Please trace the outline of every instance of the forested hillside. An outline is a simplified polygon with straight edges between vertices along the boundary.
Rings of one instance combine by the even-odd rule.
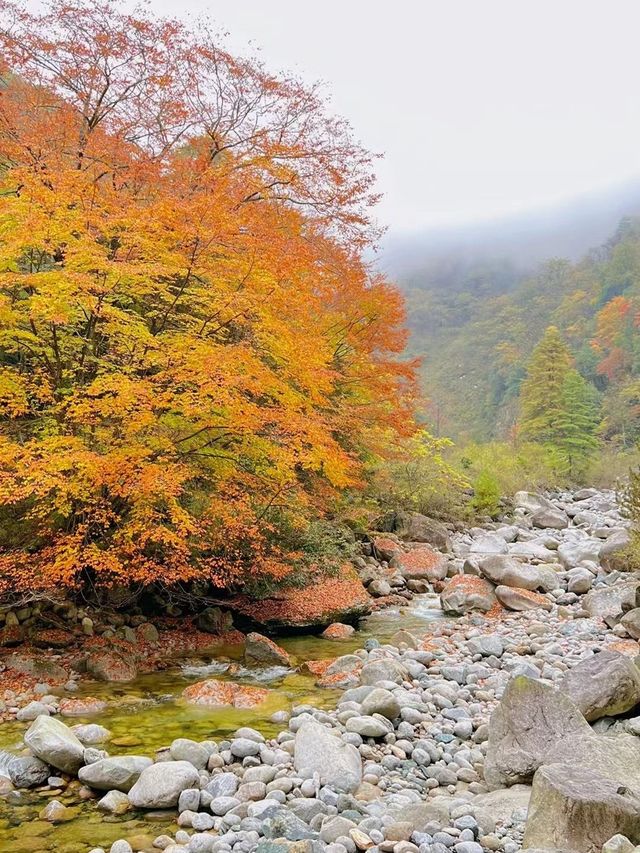
[[[603,245],[591,251],[577,264],[561,259],[549,259],[530,275],[522,275],[511,261],[500,259],[477,262],[440,259],[404,280],[412,336],[411,353],[423,356],[423,380],[430,402],[428,416],[438,432],[464,440],[486,440],[517,435],[521,387],[533,351],[549,326],[556,326],[570,350],[575,367],[595,392],[602,406],[598,435],[620,447],[631,447],[640,432],[640,350],[637,330],[640,323],[640,218],[624,218],[613,236]]]

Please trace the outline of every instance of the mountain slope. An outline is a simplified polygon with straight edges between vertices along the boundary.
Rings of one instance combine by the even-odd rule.
[[[605,418],[601,431],[606,438],[628,444],[637,434],[636,388],[640,365],[637,320],[640,315],[640,219],[625,218],[611,239],[576,262],[554,259],[542,263],[532,275],[522,272],[515,254],[508,258],[439,256],[401,281],[407,298],[411,333],[410,353],[423,356],[424,387],[431,401],[428,416],[437,432],[461,439],[486,440],[511,434],[517,421],[519,389],[531,352],[549,324],[558,325],[570,346],[580,373],[603,395]]]

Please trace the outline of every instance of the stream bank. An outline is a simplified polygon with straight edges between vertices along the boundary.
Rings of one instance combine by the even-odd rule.
[[[84,788],[64,773],[33,793],[5,790],[0,850],[82,852],[97,844],[114,853],[167,848],[171,853],[317,851],[342,853],[365,849],[406,853],[479,853],[490,849],[513,853],[522,848],[530,784],[536,771],[550,761],[544,744],[553,744],[580,729],[570,711],[528,746],[527,763],[505,748],[491,716],[510,683],[525,684],[526,706],[545,710],[549,690],[554,703],[568,671],[613,654],[618,671],[606,679],[617,689],[621,676],[631,683],[623,709],[609,696],[592,722],[632,738],[625,751],[635,749],[633,710],[640,697],[626,664],[639,650],[632,633],[637,579],[602,567],[609,541],[624,538],[624,526],[611,495],[591,492],[548,499],[524,495],[509,522],[474,529],[453,538],[450,564],[456,577],[445,582],[441,601],[461,617],[449,621],[433,610],[434,598],[416,596],[408,612],[376,614],[346,642],[294,637],[281,642],[299,661],[339,656],[333,666],[354,682],[346,691],[320,691],[311,676],[298,693],[292,679],[308,676],[282,674],[271,682],[247,675],[245,683],[277,685],[280,708],[227,709],[219,720],[211,710],[198,708],[193,717],[179,698],[166,703],[176,727],[164,728],[159,700],[147,726],[140,726],[140,709],[128,715],[129,747],[117,735],[105,744],[112,755],[148,754],[158,745],[172,746],[157,753],[152,785],[141,770],[128,795],[107,794],[101,808],[117,804],[130,810],[100,818],[93,802],[77,806],[79,798],[104,796],[94,784]],[[80,810],[75,815],[62,812],[57,826],[26,812],[31,796]],[[191,670],[186,679],[225,680],[220,657],[205,670]],[[88,747],[81,759],[90,775],[102,772],[102,757]],[[592,752],[603,744],[578,710],[585,727],[579,735]],[[112,728],[123,704],[113,717],[95,715],[91,719]],[[611,774],[625,772],[613,759],[608,762]],[[478,597],[477,584],[483,584],[485,595]],[[592,839],[588,852],[601,849]],[[46,742],[37,753],[46,758]],[[529,837],[539,831],[527,825]]]

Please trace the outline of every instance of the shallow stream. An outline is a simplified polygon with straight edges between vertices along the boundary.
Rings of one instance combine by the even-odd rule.
[[[270,718],[276,710],[289,710],[292,706],[309,702],[318,707],[332,707],[342,691],[316,688],[314,676],[283,668],[245,669],[241,662],[242,647],[215,648],[215,656],[178,661],[173,669],[141,676],[128,684],[85,682],[74,696],[94,696],[110,703],[104,712],[90,717],[66,718],[68,724],[91,722],[102,724],[112,731],[112,738],[105,746],[111,754],[131,753],[153,755],[154,751],[179,737],[220,740],[244,725],[255,727],[266,737],[272,737],[283,729],[283,723],[272,723]],[[73,783],[63,792],[14,792],[0,799],[0,853],[85,853],[97,845],[107,849],[115,839],[142,836],[152,839],[164,832],[176,834],[175,812],[143,813],[129,812],[120,817],[104,816],[95,809],[95,801],[82,801],[78,795],[79,783]],[[406,607],[376,612],[361,622],[359,629],[349,640],[332,641],[310,634],[279,638],[279,642],[300,665],[306,661],[339,657],[362,647],[368,637],[386,643],[400,628],[423,634],[428,623],[441,617],[436,595],[415,596]],[[267,687],[274,691],[267,700],[255,709],[207,709],[187,704],[180,696],[187,685],[207,678],[217,678]],[[0,749],[19,752],[26,725],[18,723],[0,724]],[[54,797],[71,808],[70,819],[64,823],[52,824],[37,817],[47,802]]]

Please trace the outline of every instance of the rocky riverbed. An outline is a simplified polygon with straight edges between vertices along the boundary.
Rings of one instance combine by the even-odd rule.
[[[640,842],[640,672],[636,666],[640,621],[636,598],[640,578],[628,573],[619,555],[629,536],[612,494],[588,490],[548,497],[519,493],[513,513],[501,521],[445,537],[438,551],[420,544],[419,518],[400,520],[415,527],[409,534],[396,521],[372,543],[372,558],[359,566],[372,593],[403,588],[396,575],[416,592],[438,586],[442,610],[453,618],[411,623],[379,641],[371,632],[360,649],[352,636],[348,653],[310,665],[315,679],[337,693],[330,709],[306,702],[272,713],[269,727],[243,725],[222,739],[204,740],[185,725],[182,736],[153,753],[119,754],[109,732],[97,723],[68,726],[56,716],[56,700],[24,712],[24,746],[0,764],[0,793],[18,808],[26,788],[50,794],[40,819],[61,824],[68,818],[65,792],[73,787],[106,822],[122,821],[122,816],[146,814],[145,832],[127,833],[104,849],[112,853],[165,849],[172,853],[251,853],[356,853],[359,849],[392,853],[470,853],[556,850],[572,853],[632,853]],[[187,687],[185,699],[206,712],[223,706],[241,710],[268,701],[268,689],[211,677]],[[248,643],[264,664],[287,667],[289,652],[258,636]],[[34,836],[20,851],[57,850]],[[155,836],[149,829],[153,819],[179,827]],[[347,626],[332,629],[350,636]]]

